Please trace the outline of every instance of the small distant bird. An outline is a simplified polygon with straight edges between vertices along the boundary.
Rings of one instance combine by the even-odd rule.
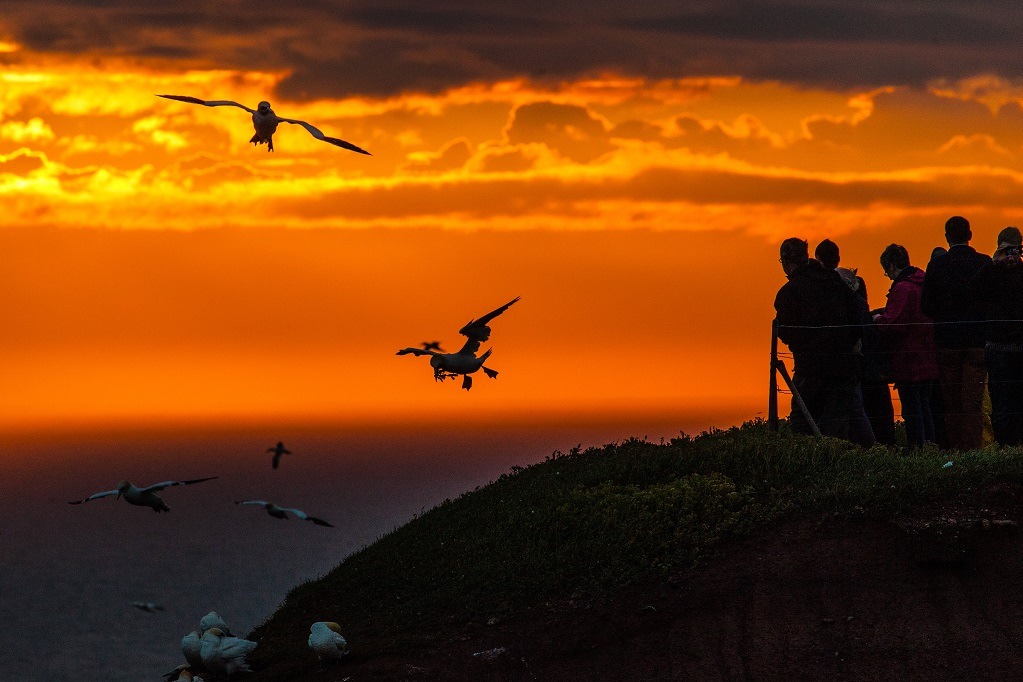
[[[235,505],[249,505],[262,506],[271,517],[287,520],[288,518],[287,513],[293,514],[298,518],[309,521],[317,525],[329,527],[333,527],[333,525],[322,519],[310,516],[301,510],[293,508],[284,508],[270,502],[259,500],[248,500],[244,501],[236,501]]]
[[[244,658],[256,648],[257,643],[252,641],[230,636],[226,636],[224,632],[215,627],[206,631],[201,638],[201,654],[202,662],[206,669],[212,672],[230,676],[235,672],[252,672]]]
[[[428,351],[432,351],[443,352],[439,341],[432,341],[430,342],[421,342],[422,349]]]
[[[272,461],[272,468],[276,470],[279,466],[280,459],[283,454],[291,454],[291,452],[284,447],[283,442],[279,441],[275,446],[267,449],[266,452],[274,454]]]
[[[340,633],[340,626],[335,622],[316,622],[311,625],[308,645],[311,650],[317,654],[322,670],[325,660],[333,662],[338,661],[350,652],[345,638]]]
[[[197,670],[204,670],[201,654],[201,636],[198,631],[193,630],[189,634],[184,636],[181,641],[181,650],[185,659],[191,667]]]
[[[234,101],[226,100],[208,101],[189,96],[171,95],[155,95],[162,98],[201,105],[209,107],[230,106],[241,108],[251,114],[255,133],[249,142],[255,145],[268,144],[268,152],[274,152],[272,136],[281,122],[300,125],[316,138],[336,146],[362,154],[370,155],[370,153],[351,143],[341,139],[325,136],[319,129],[304,121],[280,117],[275,114],[269,102],[265,101],[259,102],[255,110]]]
[[[151,485],[140,489],[127,481],[121,481],[115,489],[94,494],[82,500],[70,501],[69,504],[80,504],[97,499],[116,495],[118,498],[123,497],[130,504],[138,506],[146,506],[152,508],[155,512],[170,511],[170,509],[162,499],[155,493],[169,487],[199,483],[219,478],[215,476],[205,478],[177,481],[168,481]]]
[[[167,610],[163,606],[152,602],[132,601],[129,605],[143,611],[151,613],[154,612]]]
[[[521,298],[517,297],[508,303],[477,319],[470,320],[458,333],[469,339],[457,353],[441,353],[425,348],[407,348],[397,351],[397,355],[413,354],[417,356],[430,355],[430,365],[434,370],[434,377],[437,382],[463,375],[462,389],[471,390],[472,379],[469,375],[482,369],[489,378],[496,378],[499,372],[483,366],[493,351],[489,349],[479,357],[475,356],[482,343],[489,340],[491,328],[486,324],[501,314]]]
[[[199,633],[204,633],[212,628],[216,628],[229,637],[233,635],[223,618],[216,611],[211,611],[200,619],[199,626]]]

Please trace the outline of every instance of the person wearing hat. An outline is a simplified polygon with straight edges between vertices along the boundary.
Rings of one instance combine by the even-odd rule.
[[[1017,446],[1023,444],[1023,261],[1020,254],[1023,249],[1023,237],[1017,227],[1007,227],[998,234],[997,245],[992,262],[981,268],[976,278],[976,291],[982,304],[987,322],[985,326],[985,355],[992,408],[992,425],[995,439],[1001,446]]]

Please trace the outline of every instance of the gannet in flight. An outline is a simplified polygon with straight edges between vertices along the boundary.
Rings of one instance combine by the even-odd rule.
[[[132,601],[129,605],[143,611],[151,613],[154,612],[167,610],[163,606],[152,602]]]
[[[243,109],[251,114],[255,133],[249,142],[255,145],[267,143],[269,153],[274,151],[272,136],[281,122],[300,125],[316,138],[342,148],[366,155],[370,153],[353,144],[341,139],[325,136],[319,129],[304,121],[280,117],[274,113],[269,102],[265,101],[259,102],[255,110],[234,101],[226,100],[220,100],[208,101],[189,96],[169,95],[155,95],[163,98],[210,107],[225,106],[233,106]]]
[[[206,631],[201,638],[201,656],[203,664],[207,670],[229,676],[238,671],[245,672],[252,672],[244,658],[258,646],[256,642],[235,637],[227,636],[219,629],[214,627]]]
[[[412,354],[418,356],[427,355],[431,356],[430,363],[434,370],[435,380],[440,381],[463,374],[462,388],[469,390],[472,385],[472,379],[469,375],[482,369],[489,378],[497,378],[498,372],[483,366],[493,351],[489,349],[479,357],[475,356],[482,343],[489,340],[491,328],[486,324],[501,314],[521,298],[517,297],[512,301],[477,319],[470,320],[458,333],[469,339],[457,353],[442,353],[427,349],[410,347],[397,351],[397,355]]]
[[[214,476],[205,478],[180,481],[168,481],[156,484],[143,488],[139,488],[127,481],[121,481],[115,489],[94,494],[82,500],[70,501],[69,504],[80,504],[97,499],[115,495],[119,498],[123,496],[126,501],[133,505],[151,507],[155,512],[170,511],[170,509],[162,499],[155,493],[168,487],[193,484],[215,479],[219,477]]]
[[[284,447],[283,442],[279,441],[276,446],[267,449],[266,452],[275,454],[272,460],[272,468],[277,469],[279,466],[280,457],[284,454],[291,454],[291,452]]]
[[[349,649],[346,640],[340,633],[340,626],[335,622],[316,622],[311,625],[308,641],[308,646],[318,657],[322,669],[324,665],[324,659],[335,662],[349,653]]]
[[[443,350],[440,346],[440,341],[432,341],[430,342],[421,342],[422,349],[428,351],[432,351],[443,352]]]
[[[257,500],[249,500],[245,501],[236,501],[235,505],[251,505],[262,506],[271,517],[287,520],[288,518],[287,514],[291,513],[302,520],[306,520],[318,525],[329,527],[333,527],[333,525],[319,518],[310,516],[301,510],[293,508],[286,508],[280,507],[272,502]]]

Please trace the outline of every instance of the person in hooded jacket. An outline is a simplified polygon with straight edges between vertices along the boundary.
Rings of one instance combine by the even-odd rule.
[[[976,289],[987,320],[985,355],[988,374],[988,384],[992,406],[992,425],[995,439],[1001,446],[1017,446],[1023,444],[1023,261],[1021,255],[1023,236],[1016,227],[1007,227],[998,234],[998,246],[991,263],[984,265],[977,274]]]
[[[861,337],[857,298],[834,270],[827,269],[816,260],[809,259],[807,241],[792,237],[783,242],[780,249],[780,262],[789,281],[778,291],[775,301],[778,338],[788,346],[794,357],[793,382],[822,434],[847,439],[856,382],[856,365],[854,359],[854,348]],[[808,433],[813,431],[798,409],[793,409],[788,421],[794,431]]]
[[[874,317],[874,321],[888,337],[891,350],[892,375],[900,398],[909,448],[922,447],[926,441],[935,442],[935,428],[930,406],[930,398],[939,374],[933,320],[922,312],[921,302],[925,272],[911,265],[908,252],[904,246],[892,243],[881,253],[880,262],[886,276],[892,280],[885,309]]]

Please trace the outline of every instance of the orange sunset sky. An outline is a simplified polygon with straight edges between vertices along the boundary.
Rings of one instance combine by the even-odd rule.
[[[0,398],[0,427],[143,419],[328,419],[366,421],[551,417],[601,419],[630,414],[693,415],[696,423],[724,425],[765,414],[773,295],[784,281],[776,250],[784,237],[833,238],[867,282],[871,307],[882,307],[887,286],[877,260],[886,244],[900,241],[921,266],[953,213],[971,219],[977,249],[991,253],[999,228],[1023,222],[1023,79],[1015,47],[1023,12],[998,2],[958,3],[728,2],[706,4],[519,1],[488,8],[465,2],[311,2],[275,7],[243,3],[10,1],[0,19],[0,352],[5,379]],[[496,382],[479,375],[470,394],[453,382],[434,384],[426,358],[395,357],[396,349],[434,339],[457,349],[459,326],[517,296],[523,299],[492,324]],[[323,144],[296,126],[281,125],[274,153],[246,144],[253,131],[246,112],[158,99],[159,92],[254,104],[266,98],[282,116],[302,119],[373,152],[370,158]]]

